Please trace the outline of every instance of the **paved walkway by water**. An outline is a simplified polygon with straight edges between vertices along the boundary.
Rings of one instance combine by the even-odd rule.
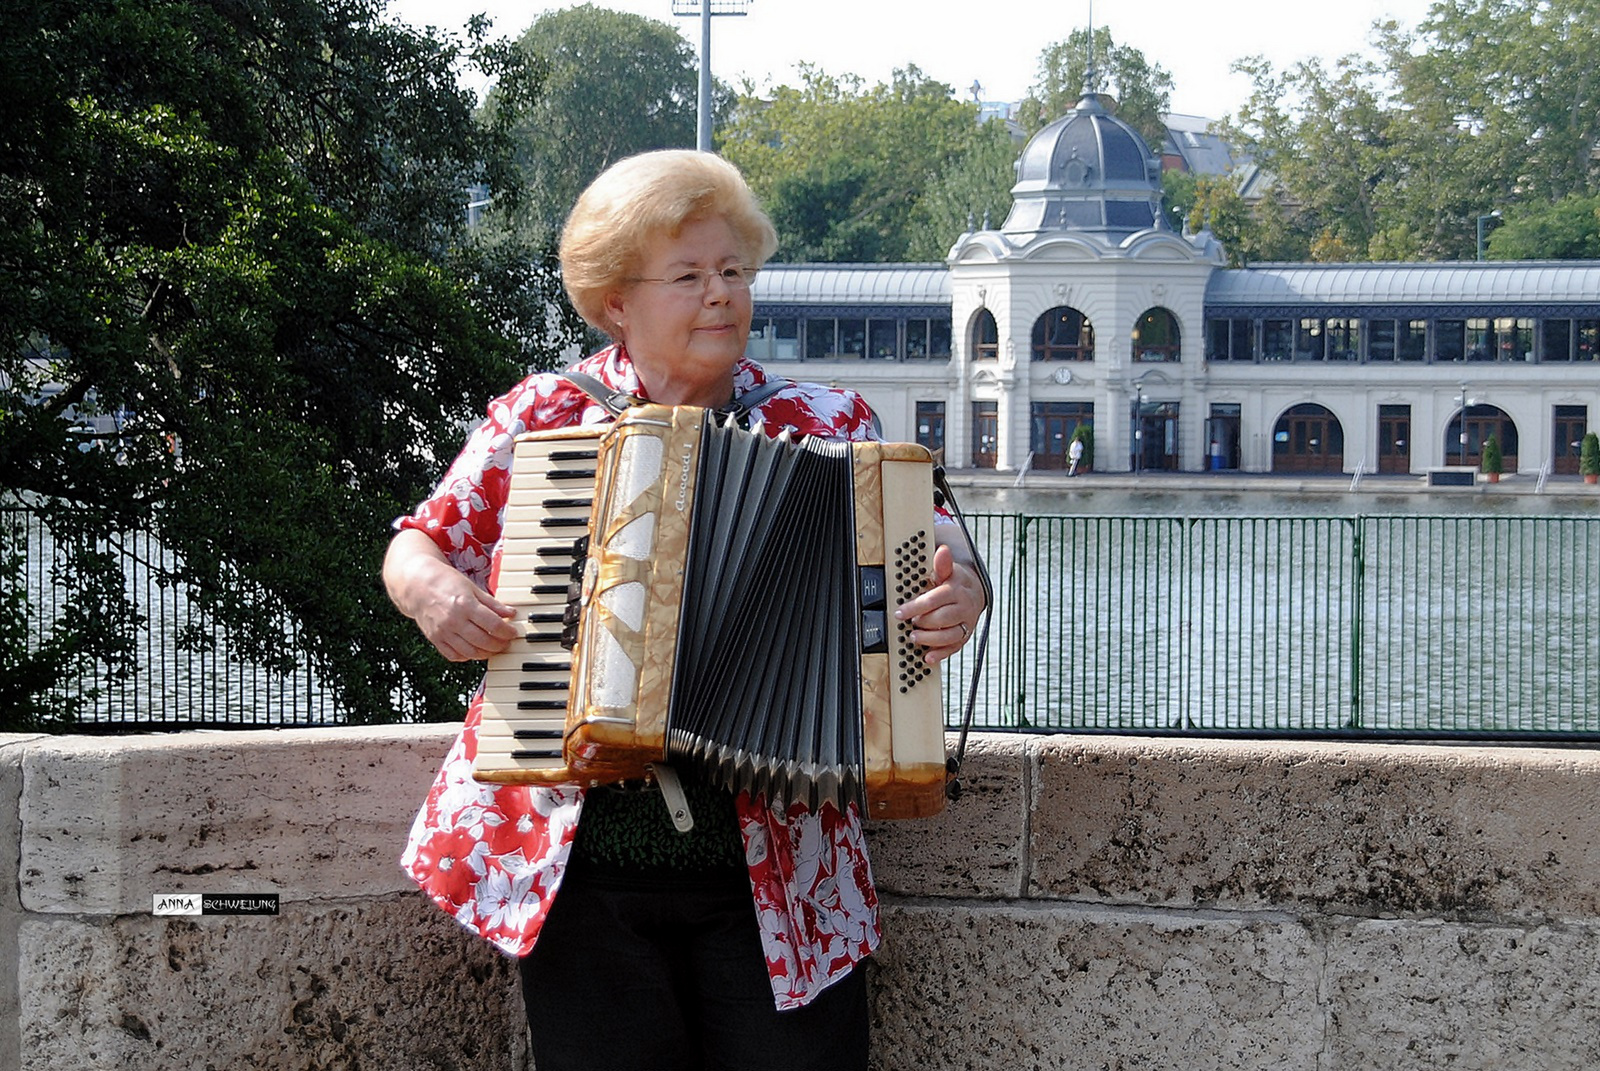
[[[949,470],[950,482],[956,487],[1068,491],[1102,489],[1225,492],[1255,491],[1282,494],[1377,494],[1428,493],[1458,495],[1535,495],[1589,498],[1600,504],[1600,485],[1586,484],[1580,475],[1548,476],[1541,489],[1537,473],[1505,473],[1498,483],[1491,483],[1480,473],[1472,486],[1431,486],[1427,474],[1395,475],[1364,474],[1358,479],[1351,474],[1327,475],[1246,473],[1237,471],[1211,472],[1090,472],[1071,477],[1060,471],[1029,471],[1023,474],[977,469]]]

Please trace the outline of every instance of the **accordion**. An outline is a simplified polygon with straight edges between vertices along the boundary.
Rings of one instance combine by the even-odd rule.
[[[526,434],[517,439],[493,592],[516,610],[525,636],[488,662],[473,774],[479,780],[503,783],[608,783],[647,777],[655,763],[694,768],[714,784],[787,804],[857,806],[870,818],[921,817],[944,806],[946,775],[941,677],[892,612],[931,584],[934,551],[932,465],[929,451],[915,444],[837,442],[748,430],[705,409],[643,405],[626,410],[613,425]]]

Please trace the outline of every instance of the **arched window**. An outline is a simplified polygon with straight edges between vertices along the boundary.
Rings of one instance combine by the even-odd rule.
[[[970,334],[971,342],[970,350],[974,360],[991,361],[998,359],[998,327],[994,316],[986,307],[979,310],[973,321]]]
[[[1090,321],[1078,310],[1065,306],[1058,306],[1047,311],[1036,320],[1032,330],[1032,359],[1036,361],[1092,361],[1094,357],[1094,333]]]
[[[1132,333],[1132,360],[1140,362],[1175,362],[1181,360],[1181,347],[1179,325],[1176,316],[1165,308],[1153,307],[1145,312],[1138,321]]]

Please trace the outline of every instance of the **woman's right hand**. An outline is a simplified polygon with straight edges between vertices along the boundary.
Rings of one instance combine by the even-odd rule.
[[[449,564],[435,543],[422,532],[404,528],[392,539],[383,563],[383,579],[392,601],[403,614],[414,620],[426,638],[449,660],[459,662],[485,659],[506,649],[520,633],[513,622],[515,611],[484,591]]]

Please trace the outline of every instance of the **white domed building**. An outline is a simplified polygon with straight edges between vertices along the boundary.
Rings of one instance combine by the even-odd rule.
[[[1089,93],[1072,110],[1034,135],[1017,161],[1012,210],[1002,225],[960,235],[943,265],[772,265],[757,278],[751,354],[784,374],[856,387],[878,408],[888,435],[941,448],[950,468],[1064,469],[1073,432],[1091,436],[1093,467],[1102,471],[1401,472],[1477,466],[1482,442],[1497,437],[1509,472],[1576,473],[1577,446],[1600,398],[1600,262],[1273,264],[1228,270],[1223,250],[1209,233],[1180,234],[1163,218],[1159,160],[1138,134]]]

